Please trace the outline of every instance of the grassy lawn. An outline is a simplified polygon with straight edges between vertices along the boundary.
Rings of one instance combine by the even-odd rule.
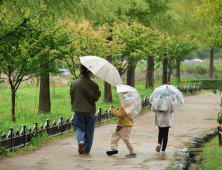
[[[204,144],[204,150],[201,155],[200,159],[198,161],[197,165],[197,169],[202,170],[221,170],[222,168],[222,145],[220,148],[219,145],[219,141],[218,136],[217,136],[209,142]]]

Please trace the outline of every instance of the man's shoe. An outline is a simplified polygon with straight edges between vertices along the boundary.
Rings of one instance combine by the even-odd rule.
[[[84,152],[84,144],[85,143],[81,142],[80,141],[79,146],[78,152],[81,154],[85,153]]]
[[[112,149],[114,150],[107,151],[106,154],[110,156],[118,153],[118,150]]]
[[[160,152],[161,146],[161,144],[158,144],[156,147],[156,151],[159,152]]]
[[[126,154],[126,157],[130,157],[133,158],[137,157],[137,154]]]

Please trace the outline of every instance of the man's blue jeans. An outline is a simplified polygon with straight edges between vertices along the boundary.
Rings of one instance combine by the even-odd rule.
[[[84,151],[86,152],[90,152],[92,146],[94,133],[95,123],[95,113],[75,113],[74,116],[74,127],[76,134],[77,142],[78,140],[78,146],[81,141],[84,142]]]

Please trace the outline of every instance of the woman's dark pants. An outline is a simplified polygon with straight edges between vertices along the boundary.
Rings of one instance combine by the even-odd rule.
[[[162,151],[165,151],[168,140],[169,127],[158,127],[159,129],[158,139],[158,143],[162,145]]]

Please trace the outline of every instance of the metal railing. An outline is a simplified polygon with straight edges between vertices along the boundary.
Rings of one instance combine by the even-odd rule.
[[[15,148],[20,147],[20,148],[31,143],[32,138],[35,137],[39,136],[42,132],[46,132],[50,136],[58,135],[67,132],[71,130],[74,130],[74,113],[71,118],[70,120],[68,116],[64,122],[64,120],[62,116],[61,115],[57,123],[56,123],[55,119],[52,124],[50,123],[49,119],[46,119],[45,124],[41,123],[40,128],[37,122],[34,122],[34,124],[32,128],[31,126],[27,129],[26,125],[22,125],[22,128],[20,132],[18,128],[15,133],[12,127],[9,128],[9,131],[7,137],[5,132],[4,131],[2,135],[2,139],[0,142],[0,148],[3,147],[8,150],[13,151]],[[111,114],[110,110],[113,106],[111,105],[108,111],[106,108],[103,113],[102,108],[99,108],[96,114],[96,124],[101,124],[101,122],[105,121],[105,122],[116,118]],[[149,107],[151,106],[149,102],[149,98],[145,96],[142,100],[142,108]]]
[[[183,93],[185,93],[190,92],[191,94],[197,92],[197,91],[201,91],[201,85],[183,85],[181,86],[179,85],[175,87],[178,89]]]

